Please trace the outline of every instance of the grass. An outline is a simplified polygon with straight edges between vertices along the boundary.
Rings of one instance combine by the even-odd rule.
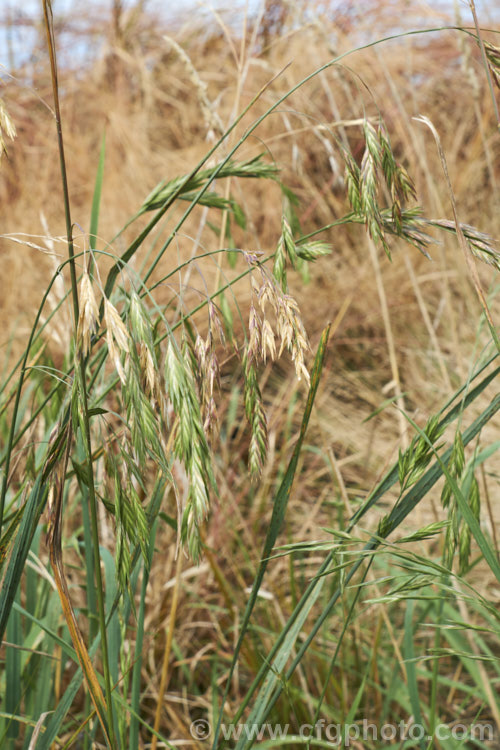
[[[198,33],[195,21],[178,29],[138,5],[128,16],[116,1],[110,25],[79,16],[55,23],[49,1],[44,1],[43,65],[19,69],[5,83],[0,117],[8,159],[2,158],[2,248],[10,284],[2,303],[5,340],[0,411],[2,482],[0,510],[2,674],[1,745],[7,747],[331,747],[496,747],[500,728],[498,584],[498,337],[498,118],[493,85],[499,74],[495,31],[471,10],[471,21],[409,17],[395,30],[391,3],[370,5],[364,14],[308,4],[268,4],[240,25],[219,14]],[[70,33],[104,40],[108,47],[89,56],[78,72],[64,56]],[[50,229],[65,221],[65,237]]]

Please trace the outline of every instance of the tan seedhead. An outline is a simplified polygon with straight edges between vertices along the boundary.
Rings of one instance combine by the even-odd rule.
[[[198,382],[199,386],[201,411],[204,419],[203,424],[205,431],[208,432],[217,425],[217,414],[214,396],[214,388],[220,386],[220,374],[219,365],[215,350],[211,329],[205,341],[198,333],[195,344],[194,351],[198,365]]]
[[[156,395],[159,389],[159,381],[154,361],[150,350],[145,342],[141,341],[139,345],[139,360],[142,372],[143,372],[150,394]]]
[[[122,383],[126,382],[125,374],[121,360],[121,353],[129,353],[129,334],[119,314],[116,309],[106,297],[104,300],[104,318],[106,326],[106,336],[109,352]]]
[[[261,330],[262,324],[259,316],[256,311],[255,307],[252,302],[249,313],[249,340],[247,352],[248,358],[252,361],[256,361],[260,353],[261,345]]]
[[[280,303],[278,310],[278,329],[281,339],[280,356],[285,346],[291,351],[298,381],[303,376],[308,384],[311,378],[305,365],[305,354],[309,347],[305,330],[301,319],[297,303],[289,294],[283,294]]]
[[[98,330],[99,310],[95,297],[90,277],[86,269],[82,276],[80,288],[80,311],[77,330],[77,348],[86,356],[90,350],[91,337]]]
[[[265,363],[267,360],[268,351],[273,361],[276,355],[275,338],[272,328],[268,320],[264,318],[262,325],[261,336],[261,355]]]
[[[298,380],[303,377],[308,384],[310,379],[305,363],[305,356],[309,349],[309,345],[297,302],[291,295],[284,293],[277,283],[270,277],[263,274],[263,282],[257,293],[260,305],[264,315],[264,323],[260,324],[259,339],[261,343],[261,356],[265,361],[268,350],[274,360],[275,352],[274,335],[265,314],[266,303],[270,303],[275,313],[277,324],[277,333],[281,341],[278,356],[282,354],[286,347],[291,353]]]
[[[286,347],[290,351],[298,379],[304,378],[308,384],[310,379],[305,363],[305,356],[309,348],[307,337],[296,300],[282,289],[278,280],[283,281],[285,264],[283,259],[283,263],[277,270],[275,262],[272,275],[259,261],[259,256],[253,253],[244,252],[244,256],[248,264],[260,272],[261,280],[259,284],[252,274],[251,280],[252,292],[256,294],[262,313],[262,321],[252,303],[249,316],[249,331],[250,337],[246,354],[250,361],[255,361],[259,358],[266,362],[268,352],[274,360],[276,352],[274,331],[266,315],[267,304],[273,309],[276,322],[276,332],[280,340],[279,358]],[[287,221],[283,221],[282,244],[283,248],[293,242]],[[290,240],[285,236],[290,233]],[[296,249],[294,244],[294,255],[296,255]]]

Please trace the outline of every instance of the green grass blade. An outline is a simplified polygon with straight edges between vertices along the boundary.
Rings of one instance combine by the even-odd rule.
[[[102,139],[101,147],[92,203],[89,235],[91,248],[95,249],[97,238],[101,197],[104,174],[105,152],[106,137],[104,132]]]
[[[143,564],[143,568],[139,606],[138,611],[135,647],[135,661],[133,666],[130,702],[131,710],[129,736],[129,746],[130,750],[135,750],[139,745],[139,720],[138,718],[140,706],[141,684],[142,656],[142,652],[144,636],[144,625],[146,610],[146,596],[149,579],[149,570],[154,552],[154,546],[157,528],[157,523],[155,522],[152,527],[150,536],[149,557],[149,566]]]
[[[16,609],[12,609],[7,625],[6,634],[8,643],[5,650],[5,682],[6,686],[5,703],[5,712],[13,716],[21,713],[21,701],[22,697],[21,688],[21,652],[17,646],[23,646],[23,633],[20,616]],[[7,740],[12,742],[19,736],[19,725],[17,721],[12,720],[8,722],[5,736]],[[17,592],[17,598],[20,592]]]
[[[355,723],[356,714],[361,702],[363,695],[370,667],[368,663],[366,671],[362,679],[357,691],[353,702],[349,710],[348,714],[344,723],[348,726]]]
[[[29,694],[25,697],[25,713],[38,724],[41,717],[46,717],[53,710],[55,672],[57,662],[53,658],[53,648],[54,644],[51,638],[44,638],[40,646],[46,656],[35,656],[35,663],[30,674],[23,676],[23,683],[29,686]],[[57,631],[60,615],[60,609],[58,595],[52,589],[47,599],[44,618],[39,626],[47,633]],[[30,726],[26,731],[24,745],[24,750],[29,750],[33,735],[36,741],[36,727],[33,731]],[[77,661],[76,653],[73,660]],[[37,618],[33,618],[34,623]],[[27,705],[30,710],[26,710]]]
[[[101,550],[101,558],[103,565],[105,577],[105,607],[107,619],[106,626],[107,632],[111,682],[113,686],[119,684],[120,653],[122,644],[121,631],[118,613],[116,609],[113,612],[113,604],[115,599],[119,594],[117,584],[115,561],[110,551],[103,547]],[[119,721],[117,711],[114,709],[114,731],[115,737],[119,738]],[[116,690],[113,694],[113,701],[116,694]]]
[[[322,577],[317,583],[308,599],[307,606],[302,608],[298,616],[287,630],[285,639],[281,648],[271,664],[267,659],[265,665],[267,674],[247,723],[251,727],[261,724],[264,716],[268,714],[268,707],[277,699],[283,688],[283,682],[281,675],[285,670],[289,658],[297,639],[303,628],[310,611],[316,602],[326,581],[326,577]],[[243,732],[234,749],[241,750],[252,745],[253,741],[247,739],[246,734]]]
[[[21,578],[32,540],[45,505],[47,497],[47,486],[42,481],[42,476],[40,472],[25,505],[23,514],[15,540],[0,594],[0,643],[3,639],[3,635]]]
[[[416,671],[416,665],[414,661],[414,636],[413,621],[414,601],[410,599],[407,603],[404,622],[404,628],[403,651],[408,683],[408,689],[413,716],[416,724],[423,725],[420,707],[420,702]],[[419,747],[424,748],[426,744],[421,739]]]
[[[36,612],[40,594],[39,585],[40,581],[38,571],[33,570],[30,566],[25,568],[25,603],[26,609],[30,612]],[[32,555],[39,555],[40,540],[43,530],[40,524],[36,529],[30,549]],[[26,623],[26,634],[28,636],[31,623]]]
[[[24,618],[30,621],[44,632],[53,642],[53,644],[58,644],[67,657],[78,663],[78,658],[76,652],[70,643],[68,643],[58,634],[56,629],[51,627],[45,620],[47,618],[41,619],[29,612],[17,602],[14,602],[13,609],[17,610]],[[54,598],[54,604],[51,609],[59,616],[60,614],[60,607],[58,598]]]

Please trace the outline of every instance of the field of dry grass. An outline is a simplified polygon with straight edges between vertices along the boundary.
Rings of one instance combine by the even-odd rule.
[[[415,117],[429,117],[440,137],[460,222],[500,238],[500,138],[480,48],[470,35],[441,27],[459,25],[453,15],[416,2],[401,2],[335,3],[268,0],[259,12],[246,18],[241,11],[193,14],[170,25],[138,1],[132,11],[104,7],[89,18],[81,9],[54,24],[63,65],[58,71],[63,127],[77,253],[86,246],[102,136],[107,140],[97,248],[120,255],[147,221],[143,218],[107,245],[159,182],[187,174],[258,93],[259,97],[212,158],[218,162],[271,104],[331,58],[346,55],[295,91],[242,143],[238,161],[261,154],[279,169],[282,182],[296,194],[301,236],[335,223],[348,212],[342,146],[360,163],[365,146],[362,123],[384,121],[394,153],[413,179],[425,217],[454,221],[450,195],[432,131]],[[297,300],[311,344],[310,362],[327,321],[333,322],[327,356],[279,543],[330,540],[329,528],[341,529],[416,434],[406,414],[422,428],[468,378],[491,340],[469,267],[455,233],[429,231],[439,241],[429,247],[431,260],[396,236],[390,240],[391,262],[359,223],[323,230],[317,237],[331,245],[332,253],[309,265],[308,278],[290,269],[289,291]],[[206,550],[198,566],[176,552],[176,533],[167,523],[159,523],[146,596],[141,678],[141,716],[152,727],[158,703],[163,703],[160,731],[175,745],[199,747],[188,733],[192,719],[211,714],[223,692],[242,614],[259,562],[275,495],[296,442],[308,389],[287,357],[260,367],[261,388],[268,417],[268,457],[258,484],[248,479],[249,431],[243,416],[241,364],[236,350],[220,350],[221,388],[216,398],[220,423],[213,444],[218,491],[203,533]],[[0,163],[2,287],[0,318],[2,368],[7,373],[23,352],[40,300],[55,269],[66,257],[64,217],[46,45],[41,26],[35,59],[4,80],[1,96],[18,132]],[[392,677],[384,668],[392,659],[402,684],[407,684],[403,616],[389,604],[364,603],[346,637],[333,675],[327,669],[350,602],[347,595],[306,655],[274,711],[299,725],[313,715],[324,684],[332,716],[348,716],[363,678],[367,682],[359,703],[369,721],[391,713]],[[221,180],[221,193],[236,200],[247,216],[244,228],[216,209],[197,206],[149,279],[155,283],[193,256],[229,247],[272,255],[280,237],[283,196],[275,180]],[[269,565],[253,628],[234,675],[225,710],[232,716],[319,562],[322,552],[299,549]],[[450,655],[439,662],[442,674],[465,689],[440,683],[440,716],[451,723],[458,716],[499,720],[499,700],[471,697],[466,688],[485,679],[498,694],[498,670],[479,661],[478,676]],[[172,314],[180,303],[186,310],[243,270],[244,263],[204,259],[192,267],[179,303],[177,278],[156,288],[156,301]],[[497,553],[500,530],[500,464],[497,451],[478,471],[482,526]],[[64,524],[66,543],[63,550],[76,602],[85,607],[81,574],[81,522],[70,494]],[[402,525],[398,535],[446,518],[438,484]],[[46,329],[44,356],[61,368],[71,332],[69,302],[66,314]],[[466,573],[469,581],[494,607],[500,603],[500,585],[483,561]],[[491,265],[475,263],[494,323],[500,318],[499,276]],[[245,278],[233,287],[237,305],[231,303],[236,338],[247,323],[252,287]],[[371,530],[399,495],[394,487],[361,523]],[[114,522],[100,508],[100,543],[114,549]],[[416,543],[415,551],[440,560],[442,537]],[[423,705],[431,705],[432,665],[418,675]],[[481,433],[481,446],[498,442],[498,421],[491,420]],[[415,632],[420,654],[435,645],[433,630]],[[467,425],[485,409],[492,395],[488,391],[470,407]],[[75,670],[61,668],[54,690],[57,701]],[[151,250],[143,247],[131,262],[136,272],[148,266]],[[86,48],[84,64],[71,65],[71,44]],[[176,516],[172,491],[165,497],[164,513]],[[170,655],[166,683],[160,680],[165,647]],[[59,736],[60,747],[71,740],[77,721]],[[136,632],[132,618],[123,632],[132,643]],[[72,710],[82,720],[83,698],[80,693]],[[474,30],[469,10],[464,6],[462,24]],[[150,747],[151,735],[141,729],[141,747]],[[382,582],[369,592],[373,600],[385,590]],[[484,32],[484,40],[498,45],[498,34]],[[459,645],[476,648],[467,631]],[[479,18],[482,28],[492,28],[496,19]],[[111,260],[102,259],[99,268],[104,279]],[[440,29],[412,36],[403,33],[415,29]],[[71,282],[67,268],[61,276],[67,292]],[[498,656],[498,630],[489,647]],[[170,227],[186,206],[171,212]],[[161,245],[166,235],[162,227],[155,241]],[[393,403],[365,421],[389,399]],[[475,612],[460,612],[474,624]],[[453,443],[454,425],[444,437]],[[390,562],[380,568],[392,576]]]

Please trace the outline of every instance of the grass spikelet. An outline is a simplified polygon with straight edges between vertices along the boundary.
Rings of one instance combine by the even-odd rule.
[[[116,571],[117,579],[122,590],[127,588],[131,571],[132,557],[131,551],[135,545],[139,545],[144,559],[147,563],[147,542],[149,533],[146,515],[134,486],[137,470],[130,458],[130,453],[125,450],[120,450],[120,457],[125,459],[121,465],[117,457],[107,452],[106,457],[106,465],[110,486],[108,490],[115,502],[108,507],[113,514],[116,530]]]
[[[378,187],[377,170],[377,163],[370,150],[366,145],[361,164],[360,177],[360,187],[361,207],[367,221],[378,214],[378,208],[376,196]]]
[[[391,210],[394,227],[397,234],[403,237],[402,212],[405,202],[412,198],[416,200],[416,194],[414,184],[406,170],[403,166],[396,161],[390,142],[389,136],[383,123],[381,122],[379,128],[379,138],[382,152],[381,161],[382,168],[385,180],[391,196],[392,204]]]
[[[215,175],[220,179],[232,177],[272,179],[276,181],[278,174],[277,167],[264,161],[261,154],[247,160],[239,162],[231,160],[207,169],[199,170],[195,175],[190,177],[186,176],[178,177],[172,180],[160,182],[151,192],[142,205],[140,213],[160,209],[177,197],[192,201],[195,193],[215,179]],[[214,206],[221,208],[231,208],[231,203],[226,201],[213,192],[206,193],[197,199],[198,205]]]
[[[267,422],[257,375],[257,371],[252,357],[247,350],[243,359],[244,375],[244,387],[245,413],[251,429],[251,434],[249,450],[249,466],[251,477],[256,480],[261,474],[267,455]]]
[[[261,336],[261,357],[265,363],[267,360],[267,354],[269,353],[273,361],[276,355],[275,337],[271,326],[268,320],[264,319],[262,323]]]
[[[187,543],[190,553],[198,561],[201,550],[201,526],[208,512],[209,506],[209,486],[215,487],[209,449],[204,429],[199,400],[195,386],[195,377],[190,365],[191,357],[177,352],[171,340],[168,340],[165,363],[165,380],[167,392],[177,417],[174,445],[175,454],[184,464],[189,481],[188,499],[184,509],[181,533],[182,542]]]
[[[292,229],[285,212],[282,217],[282,223],[281,232],[274,258],[273,273],[275,278],[280,285],[283,291],[287,291],[286,258],[290,261],[292,268],[297,269],[299,264],[299,251],[294,240]],[[315,259],[311,253],[309,260]],[[291,207],[289,199],[286,204]]]
[[[80,288],[80,309],[77,330],[77,346],[82,352],[85,357],[90,351],[91,338],[98,331],[99,309],[95,298],[92,283],[88,271],[85,269],[82,276]]]
[[[121,360],[122,353],[128,354],[129,350],[129,341],[130,337],[121,317],[116,309],[108,299],[104,297],[104,319],[106,327],[106,337],[109,353],[122,383],[126,382],[125,374]]]
[[[216,332],[219,338],[220,343],[224,346],[225,344],[225,338],[224,329],[217,310],[217,309],[211,299],[208,302],[208,310],[209,318],[210,330]]]
[[[401,164],[396,161],[385,125],[381,122],[379,128],[379,136],[382,152],[381,163],[386,183],[391,195],[393,202],[397,202],[400,206],[410,199],[416,200],[417,197],[414,183],[407,171]]]
[[[459,537],[458,546],[459,568],[460,575],[463,575],[468,569],[471,550],[471,543],[472,535],[470,526],[463,521]],[[479,521],[480,515],[480,497],[479,486],[476,478],[472,477],[470,487],[468,500],[470,508],[476,521]]]
[[[116,529],[116,570],[119,583],[123,590],[127,588],[131,564],[131,556],[126,537],[126,524],[125,499],[118,472],[115,475],[115,485],[114,502]]]
[[[283,215],[282,220],[282,235],[284,247],[287,255],[293,268],[295,269],[297,265],[297,255],[295,243],[293,237],[292,231],[289,223],[285,215]]]
[[[147,391],[150,397],[160,402],[162,397],[162,384],[159,377],[159,367],[153,339],[153,325],[148,312],[143,302],[134,289],[130,295],[129,318],[130,329],[134,341],[138,349],[138,360],[137,364]]]
[[[369,120],[365,119],[363,123],[363,128],[365,139],[366,148],[370,155],[375,166],[379,166],[382,164],[383,150],[379,135]]]
[[[417,248],[427,259],[432,259],[426,248],[431,244],[435,244],[436,240],[426,232],[423,231],[423,227],[429,226],[429,222],[421,216],[421,210],[418,206],[410,209],[405,209],[398,213],[396,221],[394,211],[390,209],[384,209],[380,215],[384,231],[388,234],[400,237]]]
[[[251,303],[249,314],[249,323],[248,327],[249,331],[249,341],[247,351],[247,357],[252,362],[256,362],[260,355],[261,349],[261,333],[262,323],[253,303]]]
[[[145,382],[146,382],[149,394],[153,396],[159,391],[159,380],[157,374],[157,367],[150,349],[144,341],[141,341],[139,345],[139,362],[141,370],[144,374]]]
[[[489,235],[480,231],[473,226],[466,224],[460,224],[463,235],[472,254],[482,262],[492,266],[498,271],[500,271],[500,251],[497,246],[496,241]],[[456,226],[454,222],[442,219],[436,220],[422,219],[422,223],[441,229],[456,235]]]
[[[381,243],[386,253],[390,257],[389,250],[385,238],[377,197],[379,183],[377,169],[381,162],[381,146],[375,130],[369,122],[364,120],[365,148],[361,163],[360,176],[360,194],[361,210],[364,217],[366,228],[369,235],[376,244]]]
[[[298,306],[294,298],[284,293],[279,300],[277,308],[278,318],[278,331],[281,338],[280,356],[285,347],[291,352],[298,380],[304,377],[306,384],[310,382],[309,374],[305,364],[305,355],[309,348],[306,332],[300,316]]]
[[[500,89],[500,48],[488,42],[483,40],[483,44],[490,71],[495,82]]]
[[[130,296],[129,319],[131,330],[136,341],[144,341],[151,349],[153,345],[152,334],[152,327],[151,322],[147,313],[143,302],[135,290],[132,290]]]
[[[419,209],[405,209],[405,203],[411,198],[416,199],[414,183],[406,170],[395,158],[385,125],[381,119],[377,131],[365,117],[363,124],[363,131],[365,139],[365,147],[360,168],[350,152],[342,145],[341,150],[345,166],[345,178],[348,199],[357,220],[362,220],[366,227],[368,234],[375,243],[381,244],[387,256],[391,257],[385,234],[392,234],[404,238],[427,255],[425,248],[429,241],[416,227],[416,221],[410,226]],[[383,178],[391,199],[390,209],[379,203],[379,194],[384,186],[379,175],[380,170],[383,174]]]
[[[343,148],[342,153],[345,165],[345,179],[347,190],[347,194],[349,202],[355,214],[360,214],[362,210],[361,185],[361,172],[359,167],[350,152]]]
[[[320,240],[304,242],[296,245],[296,252],[299,259],[306,261],[314,261],[324,256],[332,254],[332,247],[330,244]]]
[[[454,556],[458,551],[458,565],[461,576],[468,570],[471,549],[472,531],[468,522],[462,517],[452,484],[447,478],[441,494],[441,503],[448,511],[449,526],[446,533],[444,553],[444,558],[447,566],[451,568]],[[480,520],[480,497],[479,486],[471,465],[466,466],[465,457],[465,448],[461,432],[457,430],[455,436],[448,469],[449,476],[458,486],[460,491],[464,496],[476,521]]]
[[[283,235],[281,235],[278,241],[277,247],[275,252],[273,268],[273,275],[284,291],[287,287],[286,262],[286,250]]]
[[[266,307],[269,303],[275,313],[277,334],[280,339],[279,357],[285,349],[290,351],[295,366],[296,374],[299,381],[303,376],[308,384],[310,380],[309,375],[305,362],[305,356],[309,349],[307,336],[296,300],[290,295],[285,293],[276,282],[275,278],[267,275],[262,268],[262,282],[257,291],[257,297],[266,321]],[[262,342],[263,330],[263,324],[255,313],[253,325],[256,331],[255,336],[255,341],[250,343],[249,352],[252,357],[259,350],[263,358],[269,342],[270,352],[274,359],[274,348],[270,340],[269,329],[266,325],[266,343]],[[260,348],[257,342],[261,342]]]
[[[124,372],[124,378],[122,382],[122,389],[124,396],[124,400],[127,410],[127,423],[129,431],[131,444],[127,446],[131,454],[137,457],[138,461],[143,463],[146,457],[147,445],[146,435],[142,432],[142,423],[143,419],[142,404],[144,398],[141,381],[137,376],[137,372],[132,359],[128,358],[125,365]]]
[[[423,429],[423,435],[419,435],[415,436],[407,450],[399,453],[398,468],[398,474],[401,487],[401,492],[405,491],[417,482],[427,468],[434,455],[434,451],[438,450],[442,446],[436,445],[437,441],[443,433],[444,428],[439,425],[439,420],[435,417],[431,417]],[[434,450],[430,447],[434,445]]]
[[[397,164],[392,149],[387,131],[383,123],[380,123],[378,135],[381,149],[381,164],[386,182],[390,189],[394,184],[394,178],[397,171]]]
[[[217,423],[217,414],[214,393],[215,387],[220,387],[220,377],[218,360],[216,354],[213,339],[212,331],[210,329],[205,341],[198,333],[195,343],[194,349],[197,365],[197,376],[198,388],[201,395],[201,411],[203,418],[203,425],[207,434],[214,429]]]
[[[120,350],[127,353],[129,352],[129,334],[121,317],[110,301],[106,297],[105,302],[105,309],[104,316],[108,332],[111,334],[117,345]]]

